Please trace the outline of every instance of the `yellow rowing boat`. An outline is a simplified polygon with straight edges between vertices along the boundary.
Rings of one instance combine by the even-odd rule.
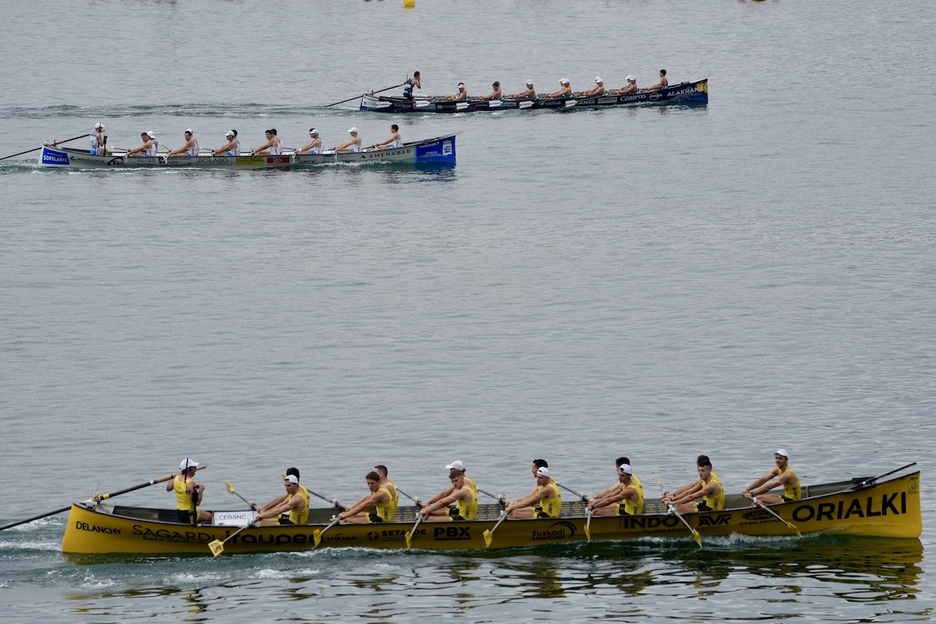
[[[659,499],[647,500],[644,515],[587,518],[582,502],[564,503],[560,518],[506,521],[496,525],[501,512],[497,505],[479,505],[478,520],[468,522],[422,523],[414,529],[415,507],[400,507],[392,522],[360,525],[339,525],[323,532],[334,509],[312,509],[309,524],[296,526],[248,527],[224,544],[224,553],[238,553],[311,550],[316,547],[316,532],[320,538],[318,548],[352,546],[375,548],[407,548],[407,533],[414,549],[473,549],[492,548],[526,547],[587,541],[613,541],[643,538],[690,538],[690,531],[679,517],[671,515]],[[734,534],[770,537],[796,535],[790,525],[801,533],[900,538],[918,538],[923,530],[919,489],[920,472],[883,480],[870,477],[804,487],[804,499],[770,506],[769,510],[751,506],[751,501],[738,495],[728,496],[728,508],[722,511],[682,514],[682,518],[704,539]],[[214,512],[215,524],[194,526],[177,523],[175,510],[112,505],[89,502],[72,504],[62,544],[63,552],[95,554],[110,553],[157,554],[193,553],[210,554],[209,544],[232,536],[239,527],[237,521],[230,525],[217,524],[221,519],[241,515],[240,528],[251,518],[251,512]]]

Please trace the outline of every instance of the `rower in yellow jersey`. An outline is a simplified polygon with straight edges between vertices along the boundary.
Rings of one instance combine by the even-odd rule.
[[[396,509],[390,490],[386,487],[380,485],[380,475],[375,471],[371,471],[364,476],[370,493],[358,501],[347,510],[337,515],[341,522],[354,524],[388,522],[392,519]]]
[[[713,511],[724,510],[726,496],[719,478],[713,471],[710,459],[705,455],[700,455],[697,459],[697,469],[699,478],[691,483],[684,486],[672,493],[664,493],[663,504],[675,506],[680,513]]]
[[[558,485],[551,476],[548,466],[543,465],[537,466],[537,462],[545,464],[545,460],[535,460],[534,466],[537,485],[529,494],[519,499],[506,502],[505,511],[509,519],[556,518],[560,516],[562,500]]]
[[[399,493],[395,483],[388,478],[388,468],[384,465],[378,465],[374,467],[374,471],[380,475],[380,486],[386,488],[390,493],[394,514],[399,502]]]
[[[642,485],[637,477],[632,472],[631,465],[624,463],[618,466],[619,482],[617,487],[609,488],[610,492],[604,496],[594,498],[589,501],[588,506],[596,516],[631,515],[641,515],[644,510],[644,495]]]
[[[776,467],[768,473],[754,482],[742,491],[742,495],[749,498],[756,498],[761,502],[767,504],[774,504],[799,500],[802,496],[801,486],[797,475],[793,469],[788,466],[789,456],[786,450],[778,449],[774,455]],[[783,486],[783,494],[766,494],[771,490],[781,485]]]
[[[419,513],[425,522],[469,521],[476,519],[478,504],[477,491],[468,484],[465,472],[454,468],[450,470],[449,477],[452,486],[435,497],[420,509]],[[447,506],[454,504],[453,509]]]
[[[309,514],[309,503],[301,490],[298,477],[294,474],[287,474],[284,480],[286,495],[275,499],[257,511],[255,522],[258,526],[285,525],[299,525],[307,523]]]

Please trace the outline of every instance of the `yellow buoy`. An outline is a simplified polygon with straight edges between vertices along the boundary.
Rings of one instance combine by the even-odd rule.
[[[403,0],[403,6],[406,8],[415,8],[415,0]]]

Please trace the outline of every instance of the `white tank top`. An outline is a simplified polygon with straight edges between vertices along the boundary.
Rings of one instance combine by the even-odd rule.
[[[282,155],[282,140],[278,136],[274,138],[274,144],[270,147],[269,152],[270,155]]]
[[[240,143],[238,138],[234,138],[233,141],[234,145],[234,149],[229,151],[228,154],[231,155],[236,156],[240,155]]]
[[[194,145],[186,151],[186,157],[194,157],[198,155],[199,149],[199,145],[197,140],[193,139]]]
[[[150,157],[156,157],[159,144],[156,139],[151,139],[147,148],[144,152],[145,156]]]
[[[401,147],[402,143],[402,141],[398,138],[396,139],[390,143],[388,147],[391,149],[395,149]]]

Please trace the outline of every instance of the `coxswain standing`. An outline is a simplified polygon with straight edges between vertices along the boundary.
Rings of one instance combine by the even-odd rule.
[[[414,99],[413,92],[413,88],[421,89],[420,71],[415,71],[411,79],[409,76],[404,84],[403,97],[410,100]]]
[[[91,133],[90,138],[91,145],[90,150],[91,155],[106,155],[105,139],[103,133],[105,128],[103,124],[97,122],[94,127],[94,131]]]
[[[193,130],[190,128],[184,131],[185,144],[180,148],[169,151],[167,157],[182,155],[184,155],[188,158],[198,156],[199,150],[199,145],[193,134]]]
[[[177,513],[178,521],[187,524],[194,524],[196,516],[199,523],[206,524],[212,521],[211,513],[204,510],[198,510],[197,506],[202,503],[205,485],[195,483],[195,476],[199,463],[187,457],[180,464],[179,471],[172,481],[168,482],[166,486],[166,491],[174,491],[177,498]]]

